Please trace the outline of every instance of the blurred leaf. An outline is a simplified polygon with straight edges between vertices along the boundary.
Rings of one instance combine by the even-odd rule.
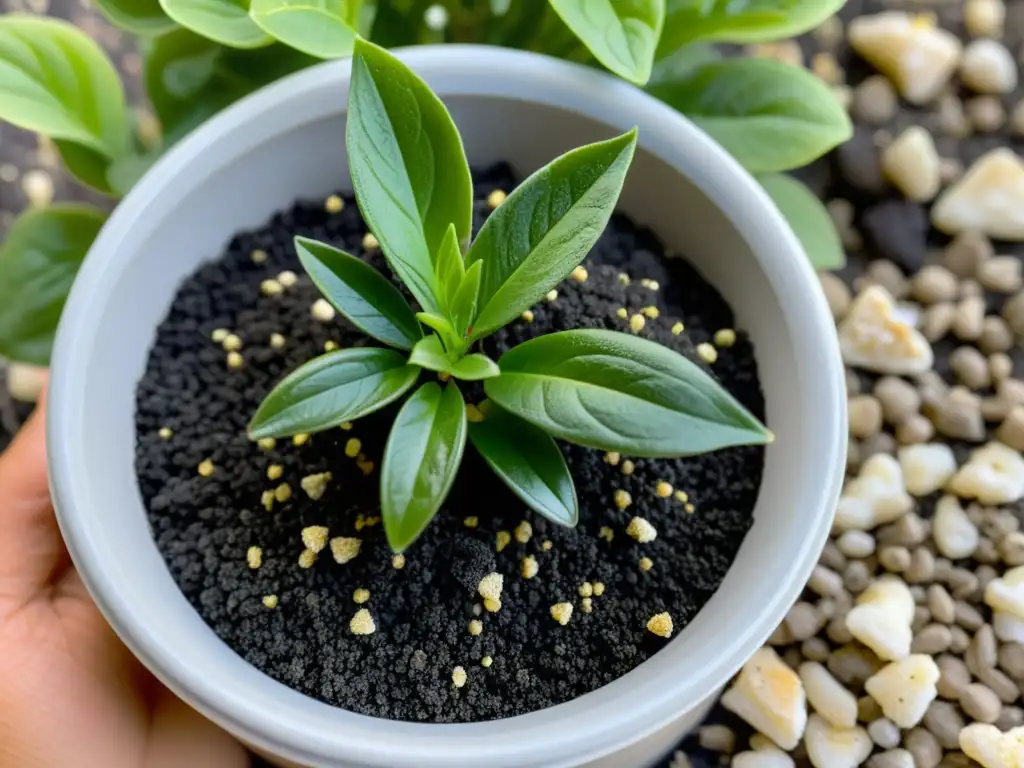
[[[756,177],[758,181],[773,200],[799,239],[810,262],[817,269],[840,269],[846,264],[845,252],[833,221],[826,208],[807,186],[798,180],[784,174],[769,174]]]
[[[165,14],[158,0],[95,0],[98,9],[114,25],[130,33],[141,36],[155,36],[168,32],[177,26],[176,22]]]
[[[116,197],[119,193],[112,187],[106,175],[113,161],[108,157],[86,146],[69,141],[57,139],[53,141],[59,151],[63,162],[68,171],[80,182],[103,194]]]
[[[252,0],[250,12],[251,18],[266,32],[284,44],[316,57],[327,59],[343,57],[351,54],[356,33],[347,20],[351,18],[346,0]]]
[[[73,204],[57,204],[48,208],[24,213],[12,224],[0,251],[0,355],[13,360],[44,366],[48,365],[53,340],[64,305],[80,265],[106,218],[106,213],[92,207]]]
[[[268,45],[273,42],[273,38],[262,30],[250,17],[248,0],[160,0],[161,6],[169,17],[181,25],[204,37],[227,46],[246,49]]]
[[[672,82],[692,76],[701,66],[722,60],[722,54],[713,44],[693,43],[680,48],[663,58],[656,61],[648,84],[648,89],[652,88],[667,82]]]

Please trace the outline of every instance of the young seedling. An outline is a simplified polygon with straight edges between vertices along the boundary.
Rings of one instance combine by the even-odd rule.
[[[424,369],[442,374],[447,383],[423,382],[401,407],[387,441],[381,467],[381,510],[387,538],[393,551],[402,552],[420,535],[441,506],[455,479],[467,438],[501,479],[530,508],[559,524],[576,525],[579,510],[572,479],[555,438],[632,456],[669,457],[704,453],[729,446],[770,443],[770,431],[699,367],[666,347],[632,335],[602,330],[571,330],[538,337],[509,350],[497,362],[476,350],[477,343],[535,304],[582,262],[606,226],[616,204],[636,146],[637,131],[572,150],[530,176],[492,214],[471,242],[473,192],[469,167],[458,131],[441,101],[418,76],[385,50],[360,39],[353,54],[346,139],[351,175],[360,212],[391,267],[417,301],[421,311],[415,311],[388,279],[363,261],[324,243],[297,236],[294,246],[305,269],[328,301],[357,328],[391,348],[353,348],[328,353],[303,365],[280,382],[259,407],[248,429],[252,439],[318,432],[355,420],[394,402],[414,388]],[[459,381],[482,381],[487,398],[469,420]]]

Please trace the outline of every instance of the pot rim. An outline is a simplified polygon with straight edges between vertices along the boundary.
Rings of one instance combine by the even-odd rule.
[[[698,186],[725,213],[761,262],[781,260],[786,282],[786,302],[799,305],[802,337],[791,340],[798,352],[815,355],[820,371],[815,384],[832,414],[821,427],[820,472],[807,474],[817,483],[814,523],[784,556],[794,563],[785,582],[764,587],[763,607],[741,635],[723,638],[716,662],[682,678],[670,675],[674,640],[651,659],[606,686],[564,704],[511,718],[468,724],[423,724],[374,718],[331,707],[279,684],[272,698],[256,695],[238,664],[227,670],[214,663],[213,643],[222,644],[210,630],[209,658],[183,657],[168,637],[156,637],[132,610],[131,601],[98,552],[89,509],[74,492],[84,468],[79,455],[88,448],[63,438],[67,426],[86,406],[71,383],[87,369],[87,345],[79,342],[102,310],[104,287],[125,265],[118,246],[150,206],[158,206],[162,187],[214,147],[230,143],[244,127],[279,112],[301,95],[333,89],[349,79],[349,60],[326,62],[281,79],[226,108],[172,148],[131,191],[113,213],[90,250],[67,302],[54,348],[47,435],[51,488],[62,532],[81,577],[107,620],[134,654],[177,695],[242,740],[273,755],[312,765],[345,764],[407,768],[537,764],[571,766],[607,755],[654,732],[717,691],[764,642],[800,594],[826,540],[842,483],[846,446],[845,384],[831,316],[815,275],[796,238],[760,185],[721,147],[682,115],[631,85],[596,70],[537,54],[489,46],[444,44],[397,49],[398,56],[425,78],[444,76],[452,83],[441,95],[512,97],[576,111],[625,130],[641,124],[640,146],[674,168],[714,167],[714,179]],[[278,132],[286,132],[320,115],[294,116]],[[264,680],[264,675],[237,657],[240,663]],[[343,112],[344,104],[322,108]]]

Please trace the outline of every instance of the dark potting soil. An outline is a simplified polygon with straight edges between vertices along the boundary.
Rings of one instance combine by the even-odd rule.
[[[314,436],[301,446],[282,439],[268,452],[246,439],[245,426],[262,398],[285,374],[323,351],[328,340],[347,348],[371,342],[340,318],[326,323],[313,319],[310,308],[320,296],[301,270],[291,243],[297,233],[331,242],[387,271],[380,253],[363,249],[365,228],[353,200],[346,197],[343,211],[327,214],[323,201],[299,203],[257,231],[238,234],[221,259],[204,265],[182,285],[158,334],[137,397],[137,475],[158,546],[185,596],[219,636],[258,669],[301,692],[351,711],[404,721],[465,722],[517,715],[570,700],[626,674],[669,642],[645,629],[651,616],[667,610],[678,634],[719,587],[749,527],[763,465],[763,448],[742,447],[682,460],[635,459],[630,475],[627,458],[562,444],[580,498],[581,520],[575,529],[560,528],[532,514],[496,479],[468,445],[461,473],[445,505],[397,569],[375,516],[379,514],[378,462],[396,407]],[[519,320],[483,344],[495,360],[509,347],[544,333],[580,327],[630,330],[616,310],[659,307],[640,334],[675,349],[706,368],[694,348],[734,322],[721,296],[682,259],[667,260],[656,237],[616,215],[585,263],[589,277],[562,283],[555,301],[541,300],[530,322]],[[751,345],[741,332],[709,369],[745,405],[763,419],[764,406]],[[361,541],[360,555],[342,566],[324,549],[311,568],[300,567],[303,528],[316,525]],[[478,228],[487,214],[487,194],[515,183],[506,167],[476,174]],[[477,583],[492,570],[505,576],[499,612],[481,610]],[[244,367],[231,369],[224,349],[210,337],[220,327],[241,338]],[[656,540],[641,545],[624,532],[632,517],[642,516],[658,530]],[[329,471],[332,477],[322,498],[315,502],[300,486],[303,476]],[[265,296],[260,284],[288,269],[300,279],[279,296]],[[368,608],[376,627],[371,635],[353,635],[349,623],[360,608]],[[532,536],[496,549],[498,531],[513,532],[524,519],[532,524]],[[293,490],[289,499],[265,509],[262,495],[285,482]],[[550,616],[552,604],[572,602],[572,619],[563,627]],[[579,588],[586,582],[604,585],[587,614]],[[520,576],[521,559],[532,554],[540,568],[532,580]],[[685,493],[687,501],[654,493],[660,480]],[[262,566],[249,568],[246,550],[261,547]],[[617,489],[631,494],[631,506],[620,510],[613,499]],[[453,670],[461,665],[469,677],[462,689],[453,684]],[[352,438],[360,440],[362,460],[345,455]],[[464,386],[467,401],[479,402],[483,390]],[[369,601],[360,606],[352,598],[356,589],[369,590]],[[202,477],[196,467],[209,458],[215,469]],[[280,350],[268,343],[274,332],[287,338]],[[280,479],[268,480],[270,465],[283,467]],[[474,617],[484,625],[478,636],[467,629]],[[253,262],[254,249],[268,254],[264,263]],[[269,609],[262,599],[273,594],[279,602]],[[645,556],[654,564],[647,572],[638,564]],[[686,332],[671,333],[680,320]]]

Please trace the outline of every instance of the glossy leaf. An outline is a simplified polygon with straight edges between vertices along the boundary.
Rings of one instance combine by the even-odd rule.
[[[318,58],[329,59],[347,56],[352,53],[356,32],[347,22],[348,12],[346,7],[352,0],[251,0],[250,15],[257,25],[268,34],[283,43]]]
[[[439,310],[433,256],[438,252],[450,223],[454,223],[462,248],[469,241],[472,213],[472,183],[460,136],[444,105],[420,78],[389,52],[361,39],[356,42],[353,59],[346,138],[350,172],[362,216],[376,236],[388,262],[427,312]]]
[[[457,351],[461,346],[460,338],[451,323],[447,318],[429,313],[421,313],[416,314],[417,319],[424,325],[437,332],[444,344],[447,350]]]
[[[182,26],[208,39],[227,46],[244,49],[261,47],[273,43],[273,38],[258,26],[250,17],[248,0],[160,0],[160,5],[168,16]]]
[[[476,312],[482,276],[482,262],[478,261],[471,264],[466,271],[461,283],[452,300],[450,312],[453,326],[461,339],[465,339],[470,324],[473,320]]]
[[[587,47],[597,60],[614,73],[638,85],[645,85],[650,75],[665,13],[665,0],[549,0],[554,10]]]
[[[450,383],[443,391],[438,384],[431,382],[422,385],[400,410],[387,441],[381,466],[381,512],[388,542],[394,552],[401,552],[411,545],[431,521],[448,494],[455,479],[463,455],[467,432],[464,401],[457,387]]]
[[[844,266],[846,259],[844,249],[832,218],[820,200],[799,180],[783,174],[768,174],[757,177],[759,182],[775,203],[799,239],[810,262],[817,269],[838,269]]]
[[[431,335],[419,341],[413,349],[409,359],[409,363],[433,371],[449,374],[459,379],[470,381],[482,380],[500,375],[498,365],[484,354],[476,353],[460,357],[454,360],[445,350],[439,337]]]
[[[301,366],[282,380],[262,402],[249,426],[249,434],[252,439],[318,432],[358,419],[381,408],[397,399],[414,385],[419,375],[420,368],[407,365],[403,355],[393,350],[374,348],[351,348],[325,354]]]
[[[453,225],[449,225],[436,257],[436,274],[439,293],[439,298],[443,299],[444,308],[449,312],[456,295],[462,283],[465,272],[465,266],[462,254],[459,248],[457,234]]]
[[[852,136],[852,128],[849,117],[824,82],[806,70],[768,59],[734,58],[702,66],[692,76],[671,82],[663,82],[649,89],[651,93],[684,114],[719,142],[748,170],[756,173],[786,170],[801,166],[819,157]]]
[[[636,146],[636,129],[616,138],[572,150],[530,176],[489,216],[467,254],[467,263],[484,262],[484,267],[472,337],[480,338],[503,326],[531,306],[571,272],[585,257],[604,229],[616,204]]]
[[[96,6],[105,17],[114,25],[132,34],[143,36],[156,36],[170,31],[176,27],[176,22],[165,14],[158,0],[96,0]]]
[[[635,336],[604,330],[576,330],[537,337],[510,350],[500,360],[502,376],[485,381],[486,395],[498,405],[557,437],[586,446],[638,456],[661,457],[693,455],[736,445],[769,443],[771,434],[717,382],[693,362],[659,344]]]
[[[295,248],[303,267],[328,301],[351,322],[368,335],[391,346],[409,350],[422,336],[415,314],[396,287],[385,277],[365,262],[327,244],[302,237],[295,237]]]
[[[53,141],[59,151],[64,165],[71,174],[80,182],[103,194],[114,196],[118,194],[108,179],[108,173],[113,161],[109,157],[83,145],[74,142],[57,139]]]
[[[87,206],[70,204],[57,204],[45,209],[26,212],[14,221],[0,249],[0,355],[9,359],[44,366],[48,365],[53,340],[64,304],[80,265],[106,218],[105,212]]]
[[[578,504],[573,481],[563,456],[553,438],[534,425],[485,401],[480,407],[485,417],[483,421],[469,424],[469,439],[488,464],[515,494],[534,511],[560,525],[575,526],[578,520]]]
[[[796,36],[815,28],[841,8],[846,0],[666,0],[666,15],[658,51],[659,58],[670,53],[683,45],[697,40],[721,42],[746,43],[773,41]]]
[[[111,159],[129,150],[128,122],[123,89],[117,72],[96,43],[72,25],[56,19],[15,14],[0,15],[0,118],[21,128],[82,145]]]

